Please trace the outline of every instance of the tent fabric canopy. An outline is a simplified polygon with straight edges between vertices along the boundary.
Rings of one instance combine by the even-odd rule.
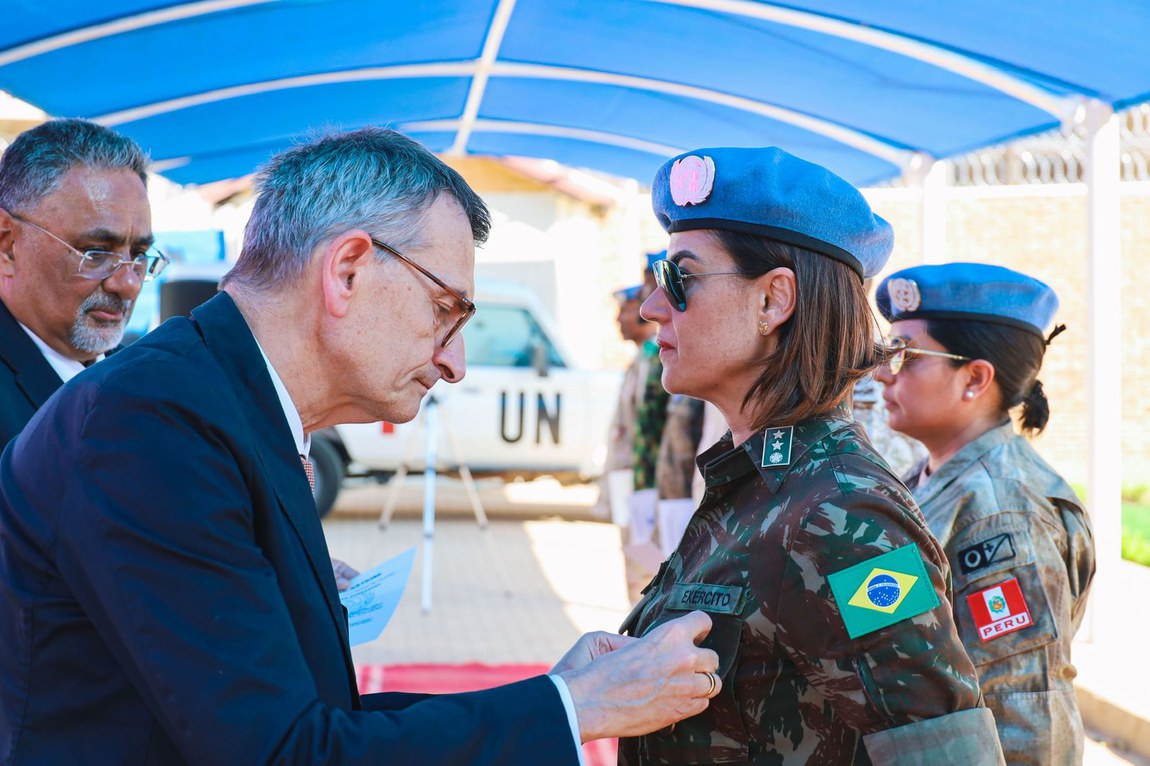
[[[790,5],[742,0],[423,0],[415,4],[368,0],[204,0],[174,4],[149,0],[0,0],[0,88],[54,115],[94,118],[139,140],[167,178],[180,183],[203,183],[248,174],[274,152],[324,130],[382,123],[405,131],[439,153],[536,156],[649,183],[659,165],[673,154],[705,146],[776,145],[829,167],[860,186],[887,180],[920,163],[1080,121],[1089,99],[1118,109],[1150,99],[1142,48],[1150,30],[1150,4],[1119,0],[970,0],[937,2],[817,0]]]

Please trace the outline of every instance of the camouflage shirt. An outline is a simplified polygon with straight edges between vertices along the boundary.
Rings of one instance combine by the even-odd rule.
[[[655,473],[659,448],[667,418],[667,406],[670,396],[663,386],[661,380],[663,366],[659,357],[659,349],[654,340],[647,340],[639,351],[650,362],[636,413],[636,424],[633,439],[634,490],[651,489],[655,487]]]
[[[655,475],[655,485],[659,499],[691,498],[693,480],[697,470],[695,462],[703,429],[703,401],[683,395],[671,395],[667,407],[666,423],[659,447]]]
[[[1090,522],[1076,493],[1007,422],[965,445],[920,487],[921,464],[910,472],[908,483],[953,566],[955,622],[976,668],[986,700],[995,716],[1003,749],[1010,764],[1078,764],[1083,758],[1083,730],[1072,685],[1076,672],[1070,658],[1071,642],[1082,620],[1088,590],[1095,570],[1094,548]]]
[[[719,654],[723,688],[704,713],[647,736],[620,740],[620,764],[869,764],[1001,763],[993,721],[980,700],[975,671],[956,633],[949,601],[949,573],[945,557],[904,487],[865,438],[844,407],[827,417],[808,420],[789,428],[769,428],[734,448],[729,434],[698,458],[706,481],[706,493],[679,546],[660,570],[622,628],[639,636],[662,622],[695,608],[709,612],[714,627],[704,643]],[[936,606],[851,639],[827,577],[903,547],[921,559],[921,586]]]

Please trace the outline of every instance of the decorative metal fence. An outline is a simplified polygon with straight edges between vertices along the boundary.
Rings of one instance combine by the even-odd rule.
[[[950,160],[950,185],[955,186],[988,186],[1073,183],[1082,181],[1085,158],[1085,147],[1082,132],[1077,129],[1064,129],[986,148]],[[1142,104],[1121,113],[1120,133],[1121,147],[1121,180],[1126,181],[1150,181],[1150,104]]]

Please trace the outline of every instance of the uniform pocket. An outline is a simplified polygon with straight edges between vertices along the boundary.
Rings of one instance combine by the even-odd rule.
[[[1059,637],[1058,626],[1045,591],[1037,563],[1030,563],[971,581],[955,598],[956,621],[963,644],[976,667],[1017,655],[1049,644]]]
[[[1073,689],[1041,692],[1021,692],[987,695],[986,701],[994,716],[1003,750],[1008,764],[1024,766],[1029,764],[1082,763],[1084,732]]]
[[[702,645],[715,651],[719,658],[719,672],[723,685],[722,689],[703,713],[642,738],[640,747],[646,762],[653,764],[686,764],[741,763],[749,759],[748,743],[749,739],[740,708],[735,683],[735,673],[745,622],[738,616],[708,613],[714,626]]]

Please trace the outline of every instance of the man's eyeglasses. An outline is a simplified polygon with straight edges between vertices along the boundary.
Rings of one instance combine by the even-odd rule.
[[[373,245],[396,257],[425,276],[451,296],[455,301],[455,306],[449,311],[441,309],[447,314],[448,321],[455,317],[454,323],[441,342],[441,347],[447,347],[477,311],[476,305],[433,274],[389,246],[373,238]]]
[[[904,339],[899,338],[888,341],[887,346],[890,353],[885,364],[889,369],[891,375],[897,375],[903,368],[908,361],[907,356],[930,356],[950,359],[958,361],[971,361],[970,357],[933,350],[907,346]]]
[[[141,281],[150,281],[160,274],[169,263],[169,259],[153,246],[142,252],[125,259],[118,253],[96,249],[81,251],[60,237],[36,223],[14,213],[8,213],[12,218],[33,227],[67,247],[75,255],[80,259],[77,272],[83,278],[102,281],[110,277],[122,266],[126,265],[130,267]]]
[[[657,285],[665,292],[674,308],[681,312],[686,310],[687,303],[684,283],[684,279],[718,275],[742,275],[742,272],[733,271],[727,272],[708,272],[683,274],[676,262],[666,259],[661,259],[651,264]]]

